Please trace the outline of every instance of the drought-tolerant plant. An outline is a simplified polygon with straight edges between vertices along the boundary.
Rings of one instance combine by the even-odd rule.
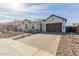
[[[4,24],[2,31],[4,33],[5,33],[9,32],[9,28],[5,25]]]

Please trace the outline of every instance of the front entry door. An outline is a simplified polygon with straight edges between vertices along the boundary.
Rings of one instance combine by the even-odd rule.
[[[42,32],[42,22],[40,25],[40,32]]]

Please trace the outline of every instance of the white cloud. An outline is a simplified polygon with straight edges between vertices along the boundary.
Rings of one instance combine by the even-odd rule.
[[[35,5],[29,6],[27,3],[25,6],[19,3],[9,3],[7,4],[0,4],[0,7],[7,9],[8,9],[13,12],[21,12],[34,13],[38,13],[43,11],[43,12],[48,8],[47,4],[42,5],[38,4],[40,5]]]
[[[0,15],[0,17],[6,17],[4,19],[0,19],[0,23],[11,22],[15,20],[22,20],[26,19],[33,20],[38,19],[42,19],[42,17],[31,15],[24,18],[11,16],[5,15]]]
[[[33,19],[31,20],[35,19],[40,18],[42,17],[36,15],[32,15],[30,14],[25,16],[25,15],[21,13],[27,13],[25,14],[30,13],[39,13],[43,11],[44,13],[45,9],[46,9],[48,8],[44,6],[46,6],[46,4],[42,5],[38,4],[39,5],[34,5],[30,6],[27,4],[25,5],[21,4],[17,3],[19,4],[15,3],[1,3],[0,6],[0,12],[1,10],[0,15],[1,17],[5,17],[5,19],[0,19],[0,22],[7,22],[12,21],[16,19],[16,20],[20,19],[18,20],[26,18],[29,19]],[[25,17],[19,17],[23,15]],[[18,16],[18,17],[17,18],[17,16]]]
[[[0,15],[0,17],[6,17],[4,19],[0,19],[0,23],[9,22],[11,22],[15,20],[23,20],[24,18],[17,17],[5,15]]]

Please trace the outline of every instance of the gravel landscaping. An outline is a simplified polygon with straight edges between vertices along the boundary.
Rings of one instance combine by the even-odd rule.
[[[13,37],[19,35],[24,34],[24,32],[20,32],[10,31],[6,33],[4,33],[0,32],[0,38],[4,38]]]
[[[62,35],[61,39],[60,40],[59,44],[56,55],[59,56],[79,56],[79,35],[74,33],[69,33],[71,34]]]

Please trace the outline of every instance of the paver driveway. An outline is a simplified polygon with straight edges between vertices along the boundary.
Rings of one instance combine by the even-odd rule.
[[[61,37],[61,35],[49,34],[34,34],[36,35],[32,35],[21,39],[18,39],[19,42],[23,42],[24,44],[29,45],[38,49],[49,53],[53,55],[56,55],[57,48],[59,43],[59,41]],[[42,55],[42,53],[38,53],[37,55]]]

